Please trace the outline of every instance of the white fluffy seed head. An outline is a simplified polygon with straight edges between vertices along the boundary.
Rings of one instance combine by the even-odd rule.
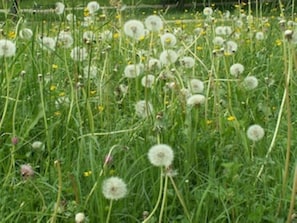
[[[231,75],[236,77],[241,74],[242,74],[244,70],[244,66],[243,65],[239,63],[237,63],[233,64],[230,68],[230,73]]]
[[[247,136],[250,140],[254,141],[258,141],[262,139],[264,137],[265,133],[264,129],[259,125],[257,124],[253,124],[255,125],[251,125],[248,129],[247,132]]]
[[[85,214],[81,212],[80,212],[76,214],[75,217],[75,221],[76,223],[80,223],[84,222],[85,218]]]
[[[150,162],[152,165],[161,167],[162,166],[167,167],[171,165],[173,161],[174,157],[174,155],[173,151],[171,147],[165,144],[159,144],[152,146],[149,150],[148,154],[148,158]]]
[[[205,96],[200,94],[196,94],[191,96],[187,99],[187,105],[190,106],[199,106],[205,103]]]
[[[103,181],[102,188],[102,192],[105,198],[111,200],[117,200],[125,197],[127,193],[127,186],[126,184],[121,178],[117,177],[111,177]]]
[[[243,81],[244,86],[247,90],[251,90],[256,88],[258,85],[258,79],[254,76],[247,76]]]

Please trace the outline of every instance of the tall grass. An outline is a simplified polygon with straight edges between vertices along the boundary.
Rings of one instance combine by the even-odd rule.
[[[23,13],[18,19],[7,17],[0,33],[0,39],[8,39],[17,45],[16,55],[12,57],[0,57],[0,93],[0,132],[1,136],[0,163],[1,188],[0,210],[1,222],[75,222],[75,214],[82,212],[86,217],[85,222],[274,222],[290,222],[294,212],[294,203],[296,186],[295,155],[295,135],[296,105],[295,101],[296,73],[295,36],[284,34],[285,30],[295,30],[296,22],[292,20],[294,9],[282,10],[283,5],[272,8],[270,14],[263,13],[264,6],[260,3],[255,14],[252,7],[244,4],[237,4],[229,17],[227,12],[214,8],[212,15],[205,15],[200,11],[187,10],[182,14],[172,14],[165,10],[147,10],[130,13],[129,9],[99,10],[86,25],[89,11],[73,10],[76,21],[67,20],[68,11],[60,15]],[[151,13],[161,17],[165,25],[160,32],[149,32],[136,40],[126,35],[123,29],[125,22],[133,18],[143,22]],[[156,167],[151,164],[146,153],[155,144],[168,144],[174,151],[174,160],[171,166]],[[123,199],[108,201],[102,193],[103,181],[112,176],[119,176],[127,185],[129,191]],[[149,60],[153,58],[159,59],[160,52],[170,49],[178,53],[177,62],[149,68]],[[63,43],[56,44],[53,48],[40,44],[48,37],[57,38],[61,32],[70,33],[74,40],[70,48],[63,48]],[[203,81],[204,89],[198,93],[206,98],[203,104],[189,105],[189,97],[196,94],[190,83],[194,78]],[[254,124],[260,125],[266,133],[259,141],[247,135],[248,128]],[[161,44],[160,36],[167,32],[172,33],[178,39],[175,45],[168,48]],[[74,47],[86,48],[87,56],[83,61],[75,61],[70,55]],[[141,68],[138,76],[134,78],[124,77],[125,67],[132,64]],[[242,73],[235,76],[229,68],[238,62],[245,67]],[[155,80],[151,88],[144,87],[141,78],[153,75]],[[255,76],[259,82],[255,88],[249,88],[249,82],[244,82],[247,76]],[[25,27],[31,29],[33,35],[30,39],[20,38]],[[144,99],[146,108],[136,113],[136,103]],[[238,49],[233,50],[227,47],[227,42],[231,40],[238,44]],[[194,59],[194,66],[186,67],[184,56]],[[34,175],[24,171],[24,164],[34,169]],[[221,45],[212,39],[220,35],[225,40]],[[92,31],[95,36],[82,38],[86,31]],[[218,34],[217,28],[221,26],[227,33]],[[106,38],[103,34],[108,31],[112,35]]]

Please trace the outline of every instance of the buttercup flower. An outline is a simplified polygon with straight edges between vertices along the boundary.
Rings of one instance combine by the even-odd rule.
[[[88,3],[87,6],[88,12],[91,14],[93,14],[98,11],[100,7],[99,3],[95,1],[92,1]]]
[[[239,63],[237,63],[233,64],[230,68],[230,71],[231,75],[235,76],[236,77],[241,74],[242,74],[244,70],[244,66],[243,65]]]
[[[163,27],[163,22],[161,18],[159,16],[155,15],[151,15],[146,18],[144,23],[148,30],[155,32],[156,32],[160,31]]]
[[[16,48],[15,43],[11,42],[13,41],[3,39],[1,40],[0,41],[0,57],[10,57],[14,56],[16,52]]]
[[[160,166],[169,167],[172,163],[174,158],[174,154],[172,148],[169,146],[165,144],[158,144],[151,147],[148,152],[148,158],[151,164],[155,166]]]
[[[87,59],[88,54],[86,48],[82,47],[74,47],[72,50],[70,55],[73,60],[76,61],[83,61]]]
[[[55,5],[55,12],[58,16],[59,15],[63,14],[65,7],[65,5],[61,2],[57,2]]]
[[[145,33],[144,30],[144,26],[142,22],[138,20],[128,20],[124,25],[124,32],[126,35],[135,39],[138,40],[142,37],[143,37]]]
[[[135,105],[135,112],[137,116],[141,118],[145,118],[152,114],[153,112],[153,107],[151,103],[147,101],[143,100],[138,101]]]
[[[187,105],[190,106],[198,106],[205,103],[205,96],[200,94],[196,94],[191,96],[187,99]]]
[[[254,76],[247,76],[243,81],[244,86],[247,90],[251,90],[256,88],[258,85],[258,79]]]
[[[257,124],[253,124],[255,125],[251,125],[248,129],[247,132],[247,136],[250,140],[254,141],[258,141],[262,139],[264,137],[265,133],[264,129],[259,125]]]
[[[176,45],[177,41],[177,40],[174,34],[170,33],[166,33],[164,34],[159,38],[161,38],[161,42],[164,47],[171,47]]]
[[[117,177],[111,177],[103,181],[102,190],[102,192],[105,198],[111,200],[117,200],[122,198],[126,196],[127,192],[127,186],[126,184],[121,178]]]

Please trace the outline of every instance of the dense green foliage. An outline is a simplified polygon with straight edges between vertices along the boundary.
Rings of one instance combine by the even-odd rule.
[[[22,12],[16,19],[7,14],[0,35],[0,40],[7,39],[16,44],[16,54],[11,57],[0,56],[0,132],[1,136],[0,161],[0,210],[1,222],[73,222],[77,212],[85,212],[87,222],[140,222],[156,208],[153,217],[147,222],[216,223],[228,222],[267,223],[283,222],[293,213],[290,209],[294,176],[296,155],[296,87],[296,47],[284,30],[293,30],[297,27],[293,12],[290,7],[284,14],[269,4],[259,5],[252,11],[246,4],[232,6],[234,10],[229,17],[227,11],[215,10],[209,17],[200,10],[186,10],[182,13],[172,13],[162,9],[152,9],[100,10],[92,16],[84,9],[68,11],[56,16],[55,12],[33,13]],[[150,32],[136,39],[130,38],[123,28],[126,21],[133,19],[143,21],[151,14],[160,16],[165,26],[158,32]],[[102,182],[112,176],[119,176],[127,183],[128,194],[122,199],[111,202],[102,195]],[[152,146],[161,143],[171,146],[174,153],[174,162],[166,168],[153,166],[149,161],[147,153]],[[150,67],[149,62],[153,57],[159,60],[160,53],[169,49],[176,51],[179,58],[173,63],[164,63],[159,67]],[[189,105],[189,96],[195,94],[190,83],[194,78],[203,81],[204,89],[198,94],[205,97],[205,102],[194,105]],[[48,37],[58,42],[60,33],[69,33],[73,38],[73,44],[68,48],[63,47],[64,41],[52,46],[44,40]],[[253,141],[246,131],[252,124],[259,124],[265,131],[265,136]],[[172,33],[178,41],[168,48],[161,44],[160,37],[166,33]],[[76,61],[71,54],[74,47],[85,48],[87,56],[83,61]],[[139,74],[134,79],[124,76],[126,65],[140,66]],[[244,65],[244,71],[237,76],[229,68],[236,63]],[[155,76],[152,88],[145,87],[141,80],[149,75]],[[252,89],[245,78],[255,76],[259,83]],[[140,100],[144,100],[147,107],[138,113],[135,106]],[[234,41],[239,49],[228,50],[228,41]],[[224,34],[219,34],[216,29],[221,26],[231,30]],[[32,36],[26,39],[23,32],[25,28],[32,30]],[[191,57],[195,62],[193,66],[187,66],[185,57]],[[76,21],[70,21],[66,16],[71,12],[76,16]],[[220,35],[225,40],[221,44],[212,40]],[[271,14],[263,14],[265,7],[271,6]],[[34,169],[34,175],[22,165]],[[164,42],[169,44],[174,42],[168,38]],[[0,42],[0,54],[4,48]],[[87,31],[92,33],[84,36]]]

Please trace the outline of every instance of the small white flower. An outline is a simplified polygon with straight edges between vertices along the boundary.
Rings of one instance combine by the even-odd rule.
[[[262,139],[264,137],[265,133],[264,129],[259,125],[255,124],[253,125],[252,125],[248,128],[247,132],[247,136],[250,140],[254,141],[258,141]]]
[[[141,80],[142,87],[143,86],[147,88],[151,88],[153,85],[155,80],[155,76],[150,74],[145,76],[144,76]]]
[[[16,51],[16,47],[15,43],[11,42],[13,41],[3,39],[1,40],[0,41],[0,57],[11,57],[15,55]]]
[[[61,2],[57,2],[55,5],[55,12],[58,16],[59,15],[63,14],[65,7],[65,5]]]
[[[197,79],[192,79],[190,82],[190,88],[192,93],[202,93],[204,89],[204,84],[201,80]]]
[[[205,7],[203,10],[203,14],[206,16],[211,16],[213,13],[213,9],[210,7]]]
[[[143,100],[138,101],[135,105],[135,112],[137,116],[141,118],[145,118],[152,114],[153,112],[153,107],[151,103],[147,101]]]
[[[80,212],[76,214],[75,217],[75,223],[80,223],[84,222],[85,218],[85,214],[81,212]]]
[[[258,85],[258,79],[254,76],[248,76],[243,80],[244,86],[247,90],[251,90],[256,88]]]
[[[71,51],[70,55],[73,60],[76,61],[82,61],[86,60],[88,55],[87,50],[86,48],[82,47],[74,47]]]
[[[176,45],[177,41],[177,40],[174,34],[170,33],[166,33],[164,34],[160,37],[162,45],[165,47],[172,47]]]
[[[163,27],[163,22],[161,18],[159,16],[155,15],[151,15],[146,18],[144,23],[148,30],[155,32],[156,32],[160,31]]]
[[[171,147],[165,144],[158,144],[151,147],[148,152],[148,158],[150,162],[152,165],[162,167],[162,166],[167,167],[169,167],[172,163],[174,159],[174,155],[173,151]]]
[[[190,106],[199,106],[205,103],[205,96],[200,94],[195,94],[191,96],[187,99],[187,105]]]
[[[117,200],[125,197],[127,193],[127,186],[126,184],[121,178],[117,177],[111,177],[103,181],[102,188],[102,192],[105,198],[111,200]]]
[[[19,35],[21,39],[23,39],[27,40],[31,39],[33,35],[33,31],[31,29],[27,28],[24,28],[20,30]]]
[[[161,52],[160,56],[160,60],[162,65],[168,65],[172,64],[176,62],[178,58],[178,56],[176,52],[172,50],[163,50],[165,51]]]
[[[126,35],[135,39],[138,40],[145,35],[144,30],[144,26],[142,22],[138,20],[128,20],[124,25],[124,32]]]
[[[88,12],[91,14],[93,14],[99,10],[100,6],[98,2],[94,1],[90,1],[87,5]]]
[[[244,66],[243,65],[239,63],[237,63],[233,64],[230,68],[230,71],[231,75],[235,76],[236,77],[241,74],[242,74],[244,70]]]

